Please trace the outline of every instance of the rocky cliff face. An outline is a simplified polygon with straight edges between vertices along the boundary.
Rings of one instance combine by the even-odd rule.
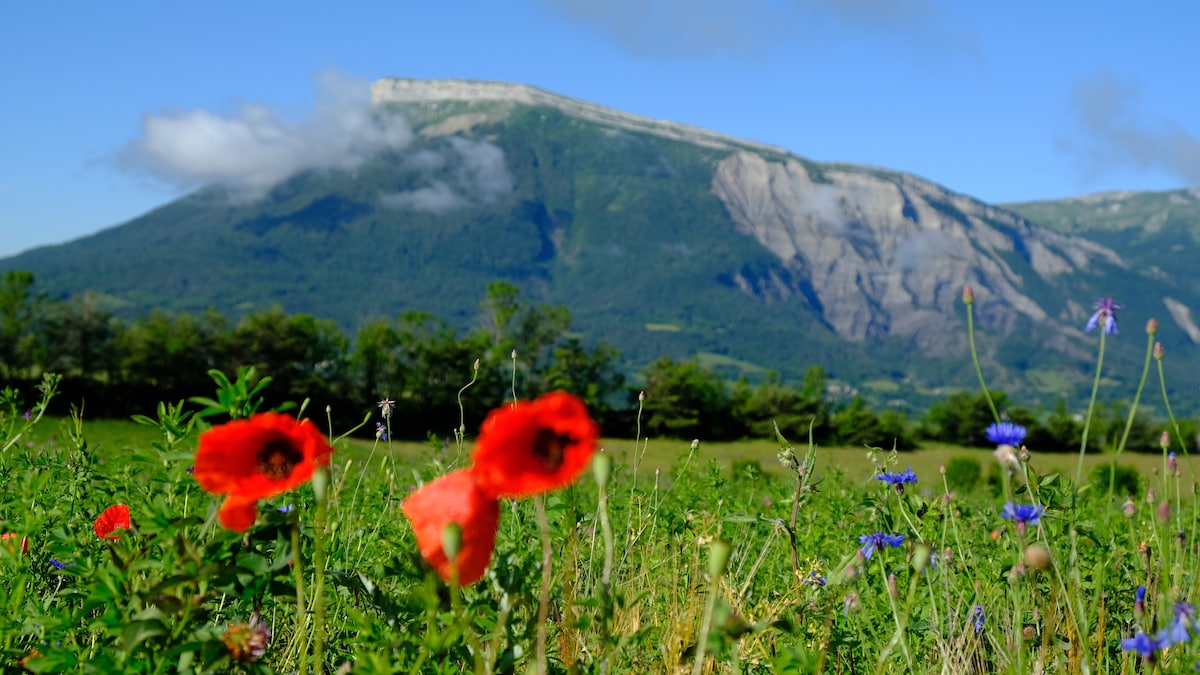
[[[711,188],[724,203],[737,229],[772,251],[794,274],[793,290],[808,293],[815,308],[841,337],[854,340],[887,335],[913,337],[922,348],[936,347],[944,341],[965,281],[980,290],[977,308],[982,324],[1007,333],[1022,315],[1040,323],[1052,315],[1081,313],[1081,308],[1042,307],[1023,290],[1028,271],[1052,283],[1056,277],[1088,267],[1101,260],[1120,267],[1126,265],[1114,251],[1082,239],[1037,228],[1015,214],[986,205],[910,175],[858,168],[820,167],[816,176],[800,160],[770,161],[750,151],[737,151],[717,164]],[[744,278],[738,282],[749,293],[756,285]]]

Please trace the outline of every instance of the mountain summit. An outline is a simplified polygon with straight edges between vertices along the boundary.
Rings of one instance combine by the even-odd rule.
[[[837,379],[885,398],[917,396],[940,387],[971,386],[961,301],[963,283],[973,284],[984,358],[996,384],[1044,402],[1087,386],[1093,349],[1081,333],[1093,300],[1105,294],[1195,304],[1198,290],[1142,271],[1118,253],[1122,245],[1041,227],[1012,211],[986,204],[909,174],[879,168],[810,161],[779,148],[673,122],[654,120],[518,84],[388,78],[372,85],[373,117],[405,123],[405,143],[387,145],[351,164],[300,171],[253,199],[214,185],[96,235],[0,261],[0,268],[34,271],[42,287],[61,295],[96,290],[131,312],[157,307],[196,311],[212,306],[231,315],[272,305],[337,320],[351,332],[369,318],[416,310],[430,312],[464,328],[477,320],[485,284],[499,278],[517,285],[530,300],[567,305],[584,337],[613,342],[635,367],[661,356],[696,356],[732,378],[773,369],[795,377],[811,364],[821,364]],[[1140,363],[1139,345],[1116,345],[1110,363]],[[1195,358],[1194,343],[1178,330],[1180,355]],[[1121,318],[1138,322],[1148,318],[1132,308]]]

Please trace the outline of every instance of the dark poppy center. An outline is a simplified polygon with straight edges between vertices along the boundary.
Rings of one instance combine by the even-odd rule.
[[[285,440],[277,439],[269,442],[257,453],[257,465],[259,473],[272,480],[283,480],[289,477],[294,467],[303,460],[303,455],[291,444]]]
[[[559,435],[548,429],[541,429],[538,434],[533,446],[533,455],[544,468],[550,471],[556,470],[562,465],[566,448],[571,441],[569,437]]]

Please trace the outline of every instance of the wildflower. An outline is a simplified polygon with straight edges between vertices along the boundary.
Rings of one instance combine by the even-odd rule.
[[[1172,473],[1178,473],[1178,463],[1175,451],[1168,454],[1168,470]]]
[[[385,419],[390,419],[393,413],[395,402],[385,397],[378,402],[378,406],[381,410],[381,416]]]
[[[388,440],[387,427],[382,423],[376,423],[376,431],[375,436],[377,440],[386,442]]]
[[[200,436],[194,474],[201,487],[210,493],[229,495],[219,513],[223,527],[242,533],[253,524],[257,514],[257,501],[283,493],[310,480],[316,468],[328,464],[333,450],[315,424],[278,413],[263,413],[212,428]]]
[[[880,532],[860,536],[859,540],[863,545],[860,551],[866,559],[870,559],[872,555],[877,548],[891,547],[895,548],[901,546],[905,539],[904,535],[898,534],[888,534]]]
[[[32,412],[29,408],[23,413],[23,418],[24,420],[28,420],[32,419]]]
[[[1008,422],[992,423],[985,431],[985,436],[992,442],[999,446],[1008,445],[1014,448],[1018,447],[1026,436],[1027,431],[1024,426]]]
[[[1162,646],[1160,641],[1144,633],[1140,632],[1133,637],[1121,640],[1121,648],[1126,651],[1134,651],[1143,657],[1148,660],[1153,658],[1155,651]]]
[[[986,621],[986,617],[982,605],[975,605],[973,608],[975,634],[979,634],[983,629]]]
[[[1134,609],[1135,615],[1140,617],[1144,613],[1145,607],[1146,586],[1138,586],[1135,590],[1135,602]]]
[[[1148,335],[1153,336],[1157,334],[1158,328],[1158,323],[1156,319],[1152,317],[1147,322],[1146,327],[1146,331]]]
[[[294,508],[293,504],[289,503],[276,509],[279,513],[286,514],[290,513]]]
[[[51,558],[49,562],[51,566],[59,570],[65,570],[68,566],[55,558]]]
[[[1086,325],[1085,330],[1089,332],[1098,326],[1107,334],[1114,334],[1118,333],[1115,312],[1122,307],[1111,298],[1104,298],[1096,302],[1095,306],[1097,310],[1090,318]]]
[[[28,541],[27,537],[14,533],[5,533],[0,535],[0,542],[7,542],[4,544],[10,553],[16,554],[19,546],[21,556],[27,554],[28,550]],[[19,542],[14,541],[19,537]]]
[[[1194,614],[1192,606],[1187,603],[1176,603],[1173,609],[1174,617],[1169,625],[1161,631],[1158,636],[1160,642],[1163,647],[1187,642],[1190,638],[1188,629],[1194,625]]]
[[[858,611],[861,607],[861,602],[858,594],[853,592],[846,594],[844,601],[844,610],[843,612],[844,616],[849,616],[850,613]]]
[[[904,484],[915,483],[919,481],[910,464],[907,471],[903,472],[886,472],[875,476],[875,479],[886,483],[895,487],[896,491],[902,493]]]
[[[1044,510],[1040,505],[1018,504],[1010,501],[1003,506],[1001,515],[1004,519],[1014,521],[1020,526],[1027,524],[1038,525]]]
[[[253,612],[249,623],[243,624],[231,624],[226,630],[221,638],[234,662],[247,663],[258,661],[265,653],[272,634],[270,629],[265,623],[259,623],[260,617],[258,612]]]
[[[1160,342],[1155,342],[1153,349],[1153,355],[1156,360],[1162,361],[1165,355],[1165,350]]]
[[[480,489],[495,498],[526,497],[569,485],[590,463],[599,433],[598,427],[590,418],[583,402],[573,395],[560,391],[546,394],[531,402],[522,401],[493,410],[484,421],[472,456],[474,463],[472,469]]]
[[[1006,444],[998,445],[994,453],[994,455],[998,463],[1010,474],[1014,473],[1020,469],[1020,459],[1014,447]]]
[[[126,504],[116,504],[109,507],[97,517],[94,523],[94,533],[102,539],[111,540],[121,539],[121,535],[113,533],[119,529],[132,529],[130,509]]]
[[[974,295],[973,290],[970,284],[964,284],[962,293],[962,297],[964,304],[973,305],[975,299]]]
[[[469,468],[450,473],[426,484],[411,495],[400,506],[413,525],[419,550],[423,558],[448,582],[451,578],[452,565],[443,547],[443,532],[448,524],[455,523],[461,528],[461,546],[454,562],[457,566],[459,584],[472,584],[483,576],[493,551],[499,517],[499,501],[478,486],[475,472]]]
[[[1026,548],[1024,554],[1024,558],[1028,566],[1040,571],[1046,571],[1050,569],[1052,563],[1050,554],[1048,549],[1039,544],[1034,544]]]

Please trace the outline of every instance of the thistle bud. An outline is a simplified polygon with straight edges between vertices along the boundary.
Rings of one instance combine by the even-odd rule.
[[[463,532],[461,525],[455,522],[450,522],[442,529],[442,549],[449,561],[456,564],[458,555],[461,549]]]
[[[511,353],[511,358],[516,361],[517,355],[517,350],[514,348]]]
[[[478,371],[481,365],[481,361],[478,357],[474,362],[473,366],[473,370]]]
[[[1176,475],[1178,474],[1178,463],[1176,454],[1173,452],[1169,452],[1168,457],[1167,465],[1170,473]]]
[[[1161,501],[1156,510],[1157,518],[1162,522],[1168,522],[1170,518],[1170,503],[1167,501]]]
[[[1169,432],[1164,430],[1161,434],[1159,440],[1160,448],[1165,451],[1170,447],[1171,443],[1170,436]]]
[[[602,489],[606,487],[611,474],[612,464],[611,456],[602,451],[596,453],[593,458],[592,465],[593,473],[598,486]]]
[[[894,573],[889,573],[887,580],[887,591],[890,598],[897,599],[899,594],[897,581]]]
[[[974,295],[972,287],[968,284],[964,284],[963,288],[962,297],[964,303],[968,305],[973,305],[974,301]]]
[[[1133,517],[1137,511],[1137,507],[1135,503],[1131,500],[1126,500],[1122,506],[1122,509],[1125,516],[1129,518]]]
[[[920,572],[924,571],[931,564],[932,552],[931,547],[925,543],[918,543],[914,549],[912,561],[912,565],[915,571]]]
[[[1165,354],[1165,350],[1160,342],[1156,342],[1153,348],[1153,354],[1154,358],[1160,361],[1162,360]]]
[[[1024,555],[1025,562],[1028,566],[1040,571],[1048,571],[1051,567],[1051,558],[1049,550],[1039,544],[1033,544],[1026,548]]]
[[[644,401],[646,396],[644,391],[640,391],[638,397],[638,401],[640,402]]]
[[[690,448],[693,452],[699,449],[700,443],[699,438],[693,439],[690,445]]]
[[[1158,328],[1158,321],[1154,318],[1150,318],[1147,322],[1146,326],[1146,330],[1147,334],[1151,336],[1156,335]]]
[[[731,552],[731,547],[729,543],[722,539],[715,539],[710,546],[709,564],[708,565],[709,576],[713,579],[718,578],[723,575],[727,567]]]

